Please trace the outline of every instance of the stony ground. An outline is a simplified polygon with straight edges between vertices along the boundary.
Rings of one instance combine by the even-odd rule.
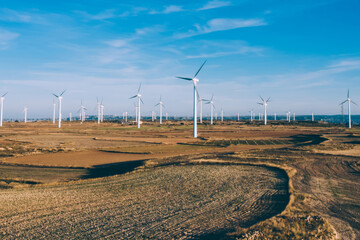
[[[140,239],[144,238],[157,239],[174,239],[207,238],[225,230],[232,229],[234,225],[246,227],[266,218],[270,217],[282,211],[288,202],[287,177],[282,173],[262,167],[235,165],[188,165],[184,166],[170,166],[118,176],[100,179],[81,181],[75,183],[52,186],[46,186],[23,189],[0,190],[0,239],[48,239],[48,235],[53,239],[96,239],[100,238],[121,239]]]

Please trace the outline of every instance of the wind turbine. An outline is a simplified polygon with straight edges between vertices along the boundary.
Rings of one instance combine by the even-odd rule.
[[[276,121],[277,120],[276,117],[276,113],[274,113],[274,120]]]
[[[221,122],[223,122],[223,109],[221,109]]]
[[[24,110],[24,123],[27,123],[27,111],[28,109],[25,105]]]
[[[57,95],[53,93],[54,96],[58,98],[58,102],[59,108],[58,107],[59,114],[58,127],[61,128],[61,123],[62,117],[61,108],[62,96],[65,92],[67,90],[65,90],[59,95]]]
[[[199,97],[198,94],[199,96],[197,89],[197,82],[199,82],[200,81],[196,78],[202,68],[206,62],[206,59],[203,64],[201,66],[196,73],[193,78],[179,77],[177,77],[177,78],[189,81],[192,81],[194,86],[194,90],[193,97],[194,95],[193,102],[193,137],[197,138],[197,106],[196,108],[197,101],[197,97]]]
[[[82,99],[81,101],[81,105],[79,110],[80,114],[80,121],[83,122],[85,121],[85,110],[87,110],[83,105]]]
[[[141,114],[140,108],[140,104],[144,102],[142,101],[140,91],[141,87],[141,83],[140,83],[137,94],[129,98],[129,99],[136,98],[137,96],[138,100],[137,113],[137,127],[140,128]]]
[[[160,120],[160,124],[162,124],[162,113],[163,103],[160,95],[160,99],[159,103],[156,104],[155,107],[158,106],[159,106],[160,110],[159,114],[161,114],[159,116]]]
[[[102,102],[101,101],[100,110],[101,110],[100,115],[100,119],[102,123],[104,120],[104,106]]]
[[[312,113],[312,121],[314,121],[314,113]]]
[[[203,115],[203,109],[202,111],[203,107],[202,104],[203,106],[203,101],[210,101],[202,98],[199,98],[200,110],[200,114],[199,119],[200,117],[200,123],[202,123]]]
[[[347,102],[348,102],[348,110],[349,124],[349,128],[351,128],[351,103],[352,103],[356,105],[357,105],[355,102],[350,99],[349,93],[349,89],[348,88],[347,99],[341,103],[339,104],[342,105]]]
[[[213,125],[213,114],[215,106],[214,107],[213,94],[210,100],[207,100],[209,101],[205,104],[210,104],[210,117],[211,125]]]
[[[262,101],[261,103],[257,103],[264,106],[264,124],[267,125],[267,105],[270,99],[270,97],[265,101],[261,96],[260,97]]]

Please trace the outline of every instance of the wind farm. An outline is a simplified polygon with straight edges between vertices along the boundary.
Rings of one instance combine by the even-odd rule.
[[[359,13],[358,1],[293,1],[282,4],[266,1],[203,0],[194,2],[114,1],[60,1],[50,4],[43,1],[31,2],[20,0],[4,3],[0,10],[0,163],[0,239],[245,239],[249,240],[272,239],[360,239],[360,109],[358,104],[360,97]]]

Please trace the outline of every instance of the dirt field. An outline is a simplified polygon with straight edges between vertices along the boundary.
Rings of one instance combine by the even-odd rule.
[[[356,127],[351,130],[319,123],[291,123],[271,122],[266,127],[256,122],[227,122],[216,126],[199,125],[199,139],[191,138],[191,122],[168,123],[162,126],[152,123],[145,123],[141,129],[117,123],[106,123],[99,125],[89,122],[81,125],[75,122],[70,124],[65,122],[61,130],[48,123],[6,123],[0,130],[0,185],[2,202],[10,202],[1,206],[0,216],[4,238],[39,238],[51,235],[58,239],[69,238],[85,238],[93,234],[98,237],[121,238],[181,238],[268,239],[360,239],[360,164],[359,155],[360,131]],[[35,199],[41,199],[37,204]]]

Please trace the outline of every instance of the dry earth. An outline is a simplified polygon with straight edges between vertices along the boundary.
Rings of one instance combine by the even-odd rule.
[[[350,131],[340,127],[326,124],[298,122],[290,124],[270,121],[271,125],[263,126],[257,122],[230,122],[215,126],[199,125],[199,139],[191,138],[191,122],[169,123],[162,126],[146,122],[141,129],[117,123],[106,123],[99,125],[90,122],[83,124],[65,122],[61,130],[48,123],[6,123],[0,130],[0,190],[0,199],[7,204],[1,205],[0,215],[4,237],[9,239],[24,238],[83,238],[95,237],[124,238],[181,238],[282,239],[331,239],[335,236],[340,239],[360,239],[360,164],[358,152],[360,141],[360,131],[356,127]],[[226,161],[223,165],[192,165],[198,159]],[[290,203],[286,200],[289,187]],[[273,166],[268,169],[260,166]]]

